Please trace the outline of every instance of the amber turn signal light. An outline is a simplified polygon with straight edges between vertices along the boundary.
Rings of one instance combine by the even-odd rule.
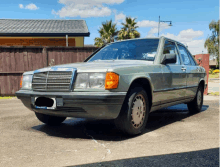
[[[22,88],[23,74],[20,81],[20,88]]]
[[[119,75],[115,73],[111,72],[107,72],[109,73],[106,73],[105,88],[106,89],[114,89],[118,87],[119,79]]]

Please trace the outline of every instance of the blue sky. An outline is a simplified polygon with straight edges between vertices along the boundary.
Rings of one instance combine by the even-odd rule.
[[[157,36],[158,28],[158,20],[160,14],[161,20],[168,21],[172,21],[173,26],[169,26],[165,23],[161,23],[161,30],[160,34],[177,40],[187,45],[192,54],[197,54],[202,52],[207,53],[207,50],[203,48],[205,39],[211,34],[208,25],[213,20],[218,20],[219,16],[219,2],[215,0],[207,0],[203,1],[199,0],[187,0],[183,1],[171,0],[164,1],[164,0],[109,0],[59,0],[55,1],[49,0],[9,0],[0,2],[0,18],[4,19],[85,19],[91,35],[85,38],[85,44],[94,44],[94,38],[99,36],[98,30],[102,22],[112,19],[117,25],[119,30],[121,27],[120,23],[124,21],[125,16],[129,16],[135,18],[138,23],[139,27],[137,30],[141,33],[141,37],[150,37]]]

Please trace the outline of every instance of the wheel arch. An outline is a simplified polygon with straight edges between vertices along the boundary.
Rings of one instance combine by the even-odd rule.
[[[137,77],[139,78],[135,78],[131,83],[127,92],[127,93],[126,97],[128,95],[132,88],[133,87],[135,87],[135,85],[141,85],[146,92],[148,96],[149,100],[149,105],[150,103],[149,110],[150,110],[152,105],[153,95],[153,87],[151,83],[149,78],[143,77]]]
[[[205,87],[205,81],[206,80],[202,79],[199,81],[199,85],[197,86],[201,86],[203,90],[204,93]]]

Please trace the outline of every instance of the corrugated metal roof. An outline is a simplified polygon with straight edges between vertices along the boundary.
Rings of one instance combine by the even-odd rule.
[[[89,32],[85,20],[30,20],[10,19],[0,19],[0,35],[5,35],[10,34],[14,35],[23,34],[55,34],[53,33],[62,34],[79,34],[84,35],[88,34],[89,37]]]

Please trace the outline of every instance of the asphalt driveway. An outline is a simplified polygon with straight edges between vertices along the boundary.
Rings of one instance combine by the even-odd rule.
[[[26,109],[18,99],[0,100],[0,157],[0,165],[5,167],[10,166],[37,166],[42,167],[55,166],[72,166],[76,165],[97,166],[191,166],[219,166],[219,100],[213,96],[205,96],[202,112],[194,115],[188,113],[186,105],[178,105],[160,110],[150,114],[149,121],[145,133],[135,137],[128,137],[124,135],[113,126],[110,121],[100,121],[70,118],[66,120],[61,126],[49,127],[38,121],[33,112]]]

